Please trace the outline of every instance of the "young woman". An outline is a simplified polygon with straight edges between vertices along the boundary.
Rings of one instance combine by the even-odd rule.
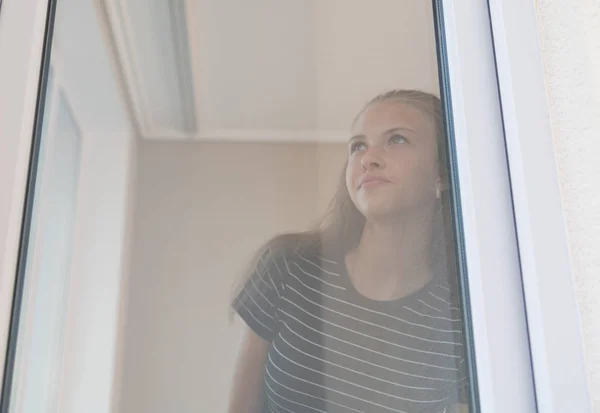
[[[247,324],[247,332],[239,353],[230,401],[229,413],[290,412],[446,413],[467,411],[467,382],[463,352],[462,325],[453,281],[456,275],[452,254],[445,252],[452,238],[447,221],[448,206],[445,157],[446,141],[442,128],[440,100],[432,95],[412,90],[396,90],[378,96],[369,102],[353,122],[344,176],[326,217],[318,228],[304,233],[280,235],[268,242],[257,254],[235,296],[233,308]]]

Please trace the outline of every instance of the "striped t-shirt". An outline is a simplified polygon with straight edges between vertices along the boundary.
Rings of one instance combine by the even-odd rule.
[[[341,255],[324,257],[318,254],[296,254],[288,253],[274,258],[264,265],[264,270],[255,272],[233,303],[236,311],[257,334],[270,343],[264,374],[263,412],[392,413],[443,413],[456,403],[465,403],[467,382],[465,368],[460,312],[446,280],[441,277],[435,278],[417,292],[397,300],[385,301],[372,300],[360,294],[350,281]]]

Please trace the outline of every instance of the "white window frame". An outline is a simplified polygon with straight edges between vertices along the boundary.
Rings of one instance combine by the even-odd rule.
[[[593,413],[584,360],[582,333],[569,252],[568,236],[562,203],[544,79],[544,70],[535,11],[535,2],[516,0],[488,0],[490,9],[504,122],[506,146],[509,163],[527,315],[538,409],[540,413],[574,412]]]
[[[32,140],[38,96],[38,90],[48,8],[48,0],[3,0],[0,13],[0,91],[0,157],[0,367],[4,373],[6,351],[8,342],[18,259],[30,161]]]
[[[443,0],[447,54],[450,82],[460,196],[468,282],[480,411],[487,413],[521,412],[528,413],[536,411],[529,347],[510,188],[497,86],[493,49],[487,4],[479,0]]]
[[[63,298],[63,307],[56,318],[48,320],[53,328],[53,341],[45,343],[47,349],[52,349],[46,357],[54,362],[53,368],[42,372],[36,366],[31,364],[31,355],[29,347],[24,352],[21,348],[17,348],[12,385],[11,410],[22,411],[24,395],[27,381],[32,374],[51,376],[61,370],[63,357],[61,344],[65,335],[65,308],[68,299],[67,288],[71,274],[67,271],[65,278],[56,280],[59,287],[53,296]],[[44,115],[47,129],[41,151],[45,151],[45,160],[38,163],[38,173],[51,172],[55,167],[56,159],[51,155],[56,154],[56,147],[61,136],[56,133],[59,110],[61,109],[68,113],[75,129],[78,149],[77,178],[79,177],[82,139],[82,128],[71,104],[68,90],[60,70],[55,70],[60,59],[57,55],[57,49],[53,47],[49,65],[53,72],[53,80],[51,86],[48,82],[47,96],[50,92],[51,99],[46,99],[46,109]],[[35,330],[35,319],[43,315],[36,313],[33,303],[40,290],[40,279],[41,251],[43,240],[40,234],[34,234],[34,221],[37,221],[37,230],[43,232],[51,219],[46,210],[38,209],[32,220],[31,232],[27,259],[30,268],[25,279],[21,302],[19,342],[26,346],[32,346],[32,335]],[[36,183],[36,198],[34,202],[45,202],[44,197],[48,189],[44,181],[48,176],[39,176]],[[53,395],[60,384],[59,380],[48,379],[49,394]],[[47,411],[56,411],[57,400],[51,399],[46,404]],[[77,189],[75,186],[71,201],[76,205]],[[72,239],[75,228],[71,228]],[[70,261],[66,264],[70,269]]]
[[[464,244],[480,411],[487,413],[536,412],[554,413],[567,411],[592,412],[586,388],[581,338],[551,138],[533,5],[517,0],[489,0],[489,4],[480,0],[442,0],[443,16],[456,152],[455,166],[459,180]],[[3,371],[8,338],[22,223],[48,0],[4,0],[0,14],[0,164],[0,364]],[[560,297],[560,308],[554,305]]]

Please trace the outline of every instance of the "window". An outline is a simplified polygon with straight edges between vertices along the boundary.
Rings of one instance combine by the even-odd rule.
[[[62,355],[52,373],[59,384],[45,389],[59,411],[80,411],[85,404],[125,411],[172,408],[223,411],[245,385],[261,382],[258,400],[269,411],[375,411],[447,411],[462,403],[472,411],[535,411],[535,400],[518,249],[510,181],[488,8],[479,2],[302,2],[151,2],[102,1],[97,4],[58,0],[56,27],[51,50],[73,96],[69,99],[81,128],[62,137],[81,136],[81,148],[61,164],[68,173],[57,182],[72,189],[78,204],[57,210],[70,222],[58,231],[70,241],[72,262],[56,271],[56,279],[68,280],[67,297],[52,302],[55,314],[65,314],[65,331],[54,347]],[[27,266],[34,263],[39,235],[25,224],[16,276],[13,308],[2,308],[2,329],[9,347],[3,384],[3,410],[36,396],[18,385],[16,354],[46,347],[51,342],[28,337],[24,321],[39,302],[23,300],[32,292]],[[15,269],[19,231],[12,226],[22,202],[28,137],[23,125],[33,126],[34,93],[22,93],[25,105],[17,105],[10,149],[16,161],[6,164],[14,177],[0,188],[10,194],[0,230],[7,233],[5,274]],[[260,251],[261,242],[280,232],[305,230],[324,212],[344,168],[347,203],[360,219],[359,236],[322,231],[310,250],[283,238]],[[422,247],[395,245],[412,260],[396,261],[397,278],[384,277],[385,259],[368,260],[381,230],[396,222],[416,222],[410,240],[422,239]],[[234,381],[234,360],[243,329],[269,343],[259,380]],[[34,136],[32,172],[24,221],[51,211],[32,187],[51,177],[39,165],[49,147],[40,105]],[[241,284],[232,304],[241,317],[227,324],[230,279],[249,262],[252,251],[259,252],[258,271]],[[40,51],[46,2],[27,0],[35,12],[22,43]],[[35,89],[39,57],[26,74],[16,75],[26,56],[3,68],[14,77],[12,91]],[[438,134],[432,102],[443,114]],[[397,209],[415,214],[402,221]],[[4,20],[0,29],[18,33]],[[42,66],[49,60],[49,36]],[[410,92],[379,93],[396,89],[425,91]],[[47,12],[49,29],[54,21],[53,12]],[[43,70],[41,89],[49,87]],[[279,278],[262,277],[277,270]],[[468,392],[459,391],[466,377]]]

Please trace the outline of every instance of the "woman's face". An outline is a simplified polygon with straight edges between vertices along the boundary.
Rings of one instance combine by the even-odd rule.
[[[391,100],[372,104],[362,113],[353,126],[351,139],[348,144],[349,158],[346,171],[346,183],[351,199],[359,211],[367,218],[384,219],[411,212],[432,204],[435,200],[439,178],[437,158],[437,147],[434,124],[423,112],[403,102]]]

